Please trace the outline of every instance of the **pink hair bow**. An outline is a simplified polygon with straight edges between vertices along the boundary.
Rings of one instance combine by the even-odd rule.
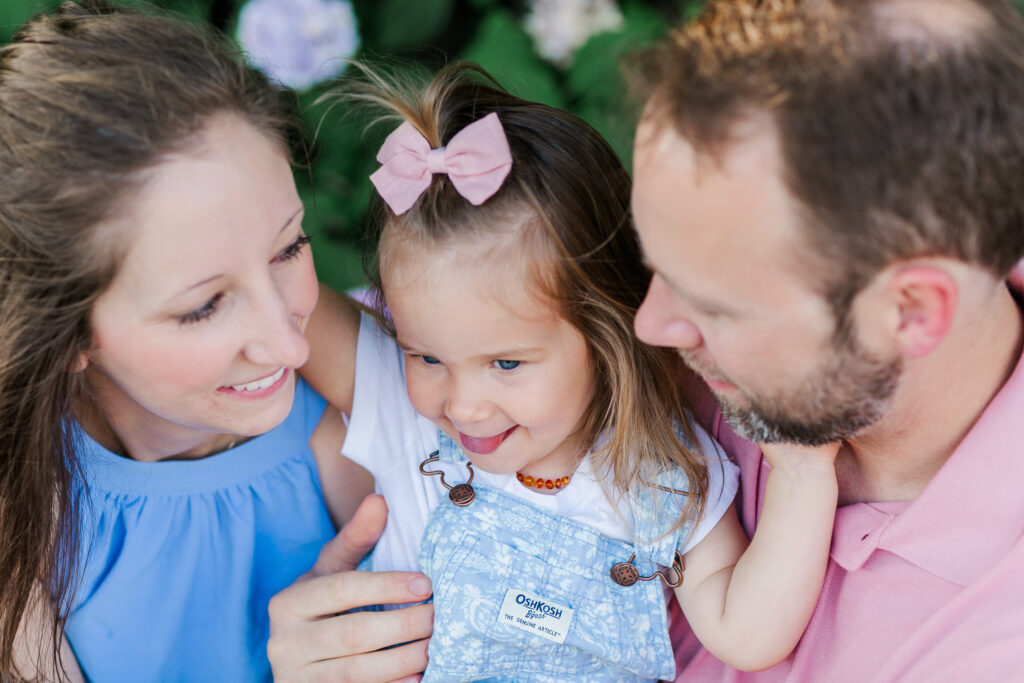
[[[426,139],[408,121],[402,124],[387,137],[376,158],[383,165],[369,177],[380,195],[397,216],[407,212],[423,192],[428,188],[435,173],[446,173],[457,192],[474,205],[480,205],[497,192],[510,171],[512,159],[507,139],[497,114],[491,113],[465,127],[454,136],[444,148],[432,149]]]

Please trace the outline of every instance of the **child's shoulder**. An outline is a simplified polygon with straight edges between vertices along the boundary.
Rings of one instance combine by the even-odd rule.
[[[708,460],[724,459],[727,457],[723,448],[713,436],[704,428],[690,411],[685,411],[683,416],[675,420],[673,425],[677,438],[685,447]]]

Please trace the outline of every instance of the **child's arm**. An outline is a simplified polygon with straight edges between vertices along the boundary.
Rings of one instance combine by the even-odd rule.
[[[798,642],[812,614],[822,586],[829,553],[838,492],[834,462],[839,444],[813,448],[774,444],[762,447],[771,468],[760,518],[754,537],[749,544],[732,508],[708,535],[685,555],[684,581],[675,592],[692,630],[711,653],[729,665],[742,670],[764,669],[786,658]]]
[[[330,403],[347,414],[351,414],[354,389],[354,375],[360,318],[357,303],[321,283],[319,301],[308,322],[305,333],[310,345],[310,357],[299,373]]]

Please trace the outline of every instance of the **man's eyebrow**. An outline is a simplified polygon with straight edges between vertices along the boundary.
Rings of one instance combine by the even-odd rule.
[[[186,287],[167,299],[171,301],[192,290],[200,287],[218,278],[223,276],[223,273],[218,273]],[[278,236],[282,234],[304,210],[304,206],[300,206],[284,223],[277,233]]]

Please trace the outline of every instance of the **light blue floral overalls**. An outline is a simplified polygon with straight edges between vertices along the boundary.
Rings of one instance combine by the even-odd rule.
[[[669,533],[687,499],[680,494],[642,486],[632,497],[636,543],[631,544],[602,535],[593,528],[549,512],[504,492],[472,485],[473,500],[462,507],[445,498],[433,510],[424,533],[418,561],[434,584],[434,631],[429,647],[429,665],[423,677],[424,683],[474,680],[530,682],[599,681],[648,681],[674,678],[674,658],[668,636],[664,582],[650,579],[664,566],[661,576],[673,581],[682,569],[677,551],[691,531],[692,521]],[[437,459],[442,462],[468,462],[458,446],[442,432]],[[685,492],[688,480],[680,470],[659,474],[657,485]],[[457,486],[451,492],[453,500],[468,490]],[[420,469],[429,474],[428,461]]]

